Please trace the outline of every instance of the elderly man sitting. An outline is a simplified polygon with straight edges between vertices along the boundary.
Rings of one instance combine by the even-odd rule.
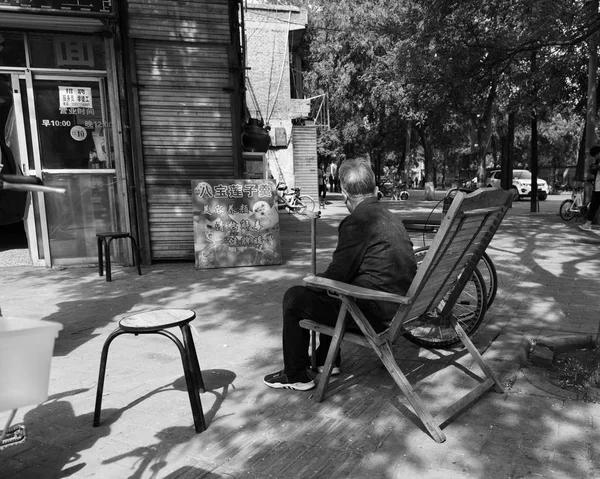
[[[410,239],[399,216],[391,213],[379,200],[376,193],[376,179],[369,162],[365,158],[343,161],[339,169],[341,190],[350,215],[343,219],[338,228],[338,243],[328,268],[319,276],[377,290],[403,295],[407,292],[417,268]],[[284,370],[265,376],[264,382],[268,387],[301,390],[310,390],[316,385],[307,370],[310,360],[308,353],[310,333],[298,325],[302,319],[308,319],[334,327],[342,303],[321,290],[314,290],[304,286],[293,286],[286,291],[283,301],[283,348]],[[376,331],[382,331],[398,309],[396,304],[359,299],[358,304]],[[321,335],[316,354],[316,362],[321,368],[325,361],[331,340],[329,336]],[[332,374],[340,374],[340,356],[338,355]]]

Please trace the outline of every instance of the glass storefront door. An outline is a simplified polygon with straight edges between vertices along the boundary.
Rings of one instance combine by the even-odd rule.
[[[26,216],[26,229],[29,249],[34,265],[96,264],[97,260],[96,232],[117,231],[128,228],[128,211],[121,146],[112,143],[120,129],[117,94],[107,63],[113,47],[112,40],[97,34],[77,34],[0,30],[0,84],[9,86],[0,97],[0,101],[8,94],[1,112],[9,112],[8,118],[0,117],[6,125],[5,138],[23,174],[42,178],[45,185],[65,188],[66,194],[31,194]],[[127,259],[131,254],[119,246],[114,256]],[[118,120],[113,128],[111,110]]]
[[[51,263],[56,265],[97,261],[96,232],[117,230],[115,199],[116,176],[111,153],[110,134],[110,123],[103,79],[62,77],[32,76],[32,91],[33,103],[30,107],[30,116],[36,120],[29,123],[36,127],[39,146],[39,163],[36,167],[46,185],[62,187],[67,190],[66,195],[44,194],[45,218]]]
[[[33,193],[28,223],[30,250],[35,263],[49,266],[93,263],[97,262],[97,232],[118,230],[116,199],[116,173],[110,132],[111,126],[104,78],[43,75],[22,72],[3,76],[12,82],[16,108],[15,123],[19,132],[19,155],[23,173],[41,177],[45,185],[66,188],[66,195]]]

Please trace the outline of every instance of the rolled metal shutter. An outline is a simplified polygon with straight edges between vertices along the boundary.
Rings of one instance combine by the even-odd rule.
[[[190,179],[234,178],[233,112],[231,75],[231,37],[228,1],[130,0],[128,4],[129,12],[129,35],[133,41],[138,105],[144,168],[145,191],[151,254],[151,260],[194,259],[193,223]]]
[[[317,153],[316,136],[316,126],[302,126],[294,125],[292,131],[294,171],[295,186],[301,188],[301,194],[311,195],[316,201],[318,197]]]

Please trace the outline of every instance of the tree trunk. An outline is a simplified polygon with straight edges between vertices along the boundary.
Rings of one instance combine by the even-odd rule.
[[[408,186],[408,181],[410,177],[410,161],[411,139],[411,120],[406,120],[405,142],[406,140],[404,156],[405,154],[404,173],[404,181]]]
[[[486,166],[486,157],[492,135],[492,112],[497,92],[497,81],[493,79],[485,103],[484,110],[482,115],[477,115],[474,121],[477,134],[477,139],[478,143],[477,147],[478,159],[478,182],[481,186],[487,177]]]
[[[537,186],[538,174],[538,129],[537,112],[535,107],[535,103],[537,96],[537,86],[534,80],[532,94],[531,117],[531,172],[532,176],[531,181],[531,193],[530,212],[538,212],[538,190]],[[532,77],[535,77],[537,66],[537,54],[535,50],[531,54],[531,67]]]
[[[581,135],[578,152],[578,157],[576,166],[575,171],[575,185],[571,186],[577,186],[577,182],[583,182],[585,178],[586,147],[586,140],[587,120],[583,127],[582,135]]]
[[[424,199],[431,201],[435,199],[435,190],[433,174],[433,149],[427,137],[426,126],[419,126],[418,131],[424,151],[424,167],[425,171],[424,194],[425,192]]]
[[[587,95],[585,147],[586,146],[584,158],[584,177],[587,172],[590,164],[591,159],[589,155],[590,148],[596,144],[596,123],[597,101],[597,89],[598,43],[598,33],[593,33],[588,40],[589,61],[588,72],[588,91]],[[599,4],[598,0],[589,0],[590,16],[594,17],[598,15]]]

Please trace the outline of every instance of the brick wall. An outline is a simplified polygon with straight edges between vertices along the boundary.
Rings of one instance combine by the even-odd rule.
[[[290,50],[300,37],[299,32],[303,30],[307,20],[306,11],[293,6],[265,5],[255,5],[249,4],[244,12],[246,50],[247,82],[246,103],[251,116],[257,118],[262,118],[271,128],[271,135],[274,135],[275,128],[285,128],[288,147],[271,148],[268,154],[270,172],[276,180],[286,182],[290,187],[294,187],[293,144],[290,140],[292,133],[292,118],[308,116],[310,107],[309,100],[291,99],[290,74]]]

